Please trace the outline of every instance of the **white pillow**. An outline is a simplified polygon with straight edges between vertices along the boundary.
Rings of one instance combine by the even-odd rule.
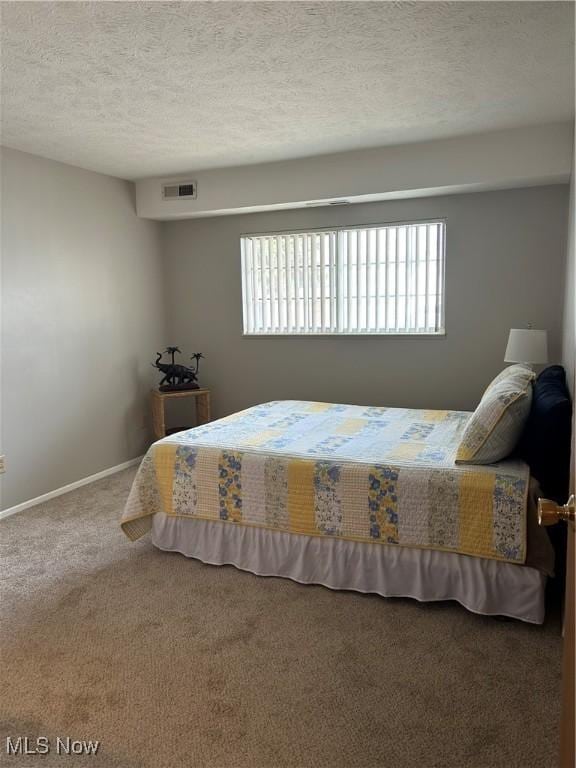
[[[486,390],[477,408],[466,426],[456,457],[456,463],[489,464],[502,460],[512,453],[521,435],[530,411],[532,396],[532,382],[535,377],[534,372],[525,366],[518,365],[510,367],[497,376]]]

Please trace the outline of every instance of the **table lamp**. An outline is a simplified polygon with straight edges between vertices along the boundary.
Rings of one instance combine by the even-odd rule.
[[[511,363],[523,363],[530,366],[533,364],[544,364],[548,362],[547,338],[547,330],[537,330],[529,327],[526,329],[511,329],[509,335],[504,361]]]

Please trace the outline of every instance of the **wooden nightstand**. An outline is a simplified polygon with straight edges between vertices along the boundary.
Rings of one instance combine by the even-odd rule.
[[[158,390],[152,390],[151,393],[153,428],[155,439],[160,439],[166,436],[165,415],[165,401],[177,398],[195,398],[197,425],[204,424],[211,420],[210,399],[210,391],[207,389],[198,389],[169,392],[161,392]]]

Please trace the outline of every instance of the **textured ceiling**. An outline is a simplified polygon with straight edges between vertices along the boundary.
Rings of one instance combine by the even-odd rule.
[[[567,2],[83,2],[2,2],[2,144],[124,178],[132,178],[267,161],[569,119],[573,113],[573,3]]]

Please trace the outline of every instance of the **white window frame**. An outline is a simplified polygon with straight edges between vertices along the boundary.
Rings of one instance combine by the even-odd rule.
[[[271,232],[241,234],[241,255],[243,321],[243,336],[254,338],[264,338],[301,336],[306,338],[332,336],[436,337],[445,336],[445,310],[446,238],[447,220],[443,218],[429,218],[420,220],[399,221],[371,224],[309,229],[295,229]],[[360,282],[360,269],[354,274],[344,266],[344,256],[356,231],[357,247],[362,234],[376,231],[387,231],[384,237],[388,238],[388,231],[396,230],[396,238],[400,229],[414,231],[419,227],[424,227],[437,224],[436,256],[440,255],[440,259],[429,261],[428,229],[426,232],[426,259],[425,273],[427,282],[429,271],[428,264],[437,261],[435,272],[437,304],[435,310],[435,327],[414,325],[406,330],[398,328],[398,319],[392,329],[367,329],[369,309],[365,308],[366,320],[364,327],[351,328],[349,318],[345,324],[342,315],[349,314],[354,303],[354,297],[348,300],[347,296],[351,296],[350,279],[359,281],[356,287],[358,297]],[[286,238],[295,237],[305,238],[317,236],[321,237],[320,248],[322,252],[321,263],[312,267],[328,268],[327,283],[331,295],[325,299],[330,303],[332,327],[315,330],[287,330],[288,322],[289,303],[293,307],[293,316],[299,310],[295,308],[302,302],[309,308],[309,298],[305,293],[311,289],[307,281],[303,281],[304,297],[285,296],[285,322],[282,330],[275,330],[268,321],[266,328],[253,329],[263,324],[254,322],[255,309],[260,298],[253,298],[257,292],[264,295],[263,283],[257,288],[254,283],[255,270],[249,268],[251,257],[250,249],[258,239],[261,249],[266,241],[268,245],[268,264],[271,265],[270,250],[270,241],[276,238],[278,250],[278,239],[284,239],[283,251],[286,258]],[[287,276],[286,263],[279,272],[276,266],[276,277],[269,276],[270,284],[277,282],[276,305],[276,316],[280,324],[280,293],[281,273]],[[373,306],[377,307],[379,263],[378,248],[382,238],[376,233],[376,249],[375,264],[376,282]],[[368,289],[369,271],[373,265],[367,254],[363,265],[366,282],[366,305],[372,299]],[[302,271],[308,268],[306,261],[307,250],[302,239],[302,247],[299,251],[303,260]],[[273,313],[274,288],[268,297],[270,320]],[[264,273],[263,263],[266,253],[260,250],[260,280]],[[398,263],[398,253],[396,249],[395,280],[399,277]],[[397,283],[395,287],[394,301],[401,296]],[[388,268],[388,239],[386,239],[386,272]],[[360,305],[356,299],[355,313],[359,311]],[[426,299],[425,316],[428,311],[428,293]],[[386,302],[391,299],[392,294],[386,294]],[[296,293],[297,271],[294,276]],[[407,279],[408,265],[403,279]],[[311,281],[312,290],[316,281]],[[297,264],[294,251],[294,259],[293,264]],[[409,249],[407,244],[406,249],[407,258]],[[264,318],[264,304],[261,311]],[[333,246],[334,254],[330,253]]]

